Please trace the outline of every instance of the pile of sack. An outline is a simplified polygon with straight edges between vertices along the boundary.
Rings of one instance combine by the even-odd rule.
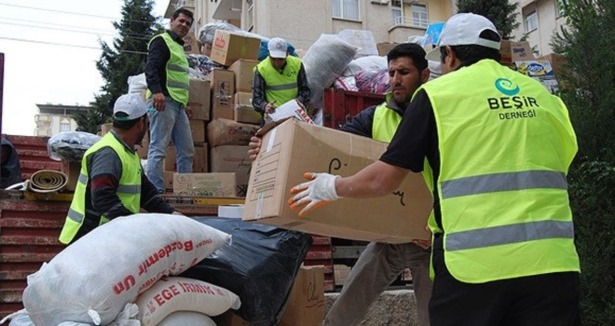
[[[278,322],[297,272],[311,244],[311,237],[305,234],[228,219],[203,218],[195,219],[179,215],[159,214],[136,214],[118,218],[97,228],[67,247],[27,279],[28,284],[23,293],[24,309],[8,316],[0,324],[11,318],[10,325],[65,326],[90,325],[134,326],[141,325],[216,325],[212,318],[223,314],[231,309],[254,325],[271,325]]]

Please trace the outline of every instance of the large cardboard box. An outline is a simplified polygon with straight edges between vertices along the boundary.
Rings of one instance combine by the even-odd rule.
[[[323,266],[311,266],[307,267],[301,267],[295,279],[295,282],[291,291],[286,308],[280,321],[280,326],[294,326],[298,325],[307,326],[317,326],[321,325],[324,318],[324,270]]]
[[[192,171],[194,173],[201,173],[208,172],[208,155],[207,146],[194,146],[194,151]],[[176,148],[173,146],[168,146],[165,152],[164,167],[164,171],[177,171],[176,154]]]
[[[551,93],[555,93],[559,92],[559,85],[556,78],[554,70],[551,65],[550,60],[538,60],[527,61],[515,61],[516,70],[521,73],[533,78],[537,80],[547,88]]]
[[[163,161],[163,170],[166,171],[177,171],[176,164],[176,150],[174,146],[168,146],[165,151],[165,157]]]
[[[261,40],[257,38],[244,36],[236,33],[220,29],[217,29],[214,35],[210,58],[215,62],[227,67],[239,59],[246,59],[257,60],[260,48]]]
[[[207,126],[207,132],[208,142],[211,147],[214,147],[224,145],[248,145],[251,137],[255,135],[259,128],[259,126],[241,123],[232,120],[224,119],[217,119],[210,122]]]
[[[250,106],[236,106],[234,109],[234,120],[241,123],[251,124],[256,125],[260,125],[261,119],[261,115],[259,112],[255,111],[254,107]]]
[[[242,106],[252,106],[252,93],[250,92],[243,92],[237,91],[234,95],[233,100],[235,107]]]
[[[550,63],[556,77],[559,78],[563,68],[564,70],[565,68],[565,62],[566,58],[562,55],[552,53],[550,54],[541,56],[541,57],[536,58],[536,60],[548,60]]]
[[[165,190],[171,192],[173,191],[173,184],[174,176],[175,172],[171,171],[164,171],[163,174],[164,179],[165,183]]]
[[[147,159],[148,152],[149,148],[149,131],[147,131],[144,136],[141,142],[141,144],[135,144],[134,148],[136,153],[139,158],[143,159]]]
[[[205,127],[206,123],[202,120],[190,120],[189,122],[191,130],[193,143],[197,144],[201,144],[206,142],[205,134]]]
[[[206,80],[196,79],[190,79],[190,85],[188,105],[192,110],[192,120],[201,120],[208,121],[210,118],[210,98],[211,96],[210,81]]]
[[[501,45],[500,51],[501,57],[501,63],[506,64],[510,64],[516,61],[532,60],[534,59],[534,55],[528,41],[515,42],[508,40],[502,40]]]
[[[195,173],[185,174],[175,173],[173,183],[173,194],[194,196],[213,197],[236,197],[236,192],[235,173]]]
[[[233,120],[233,108],[234,82],[234,72],[229,70],[219,69],[213,69],[207,77],[211,82],[211,88],[212,92],[211,99],[212,102],[211,107],[211,120],[223,118]]]
[[[81,167],[81,162],[73,162],[65,161],[62,165],[62,171],[67,177],[67,182],[64,188],[69,191],[74,191],[79,178]]]
[[[243,220],[273,225],[292,230],[341,238],[392,243],[404,243],[416,239],[430,239],[430,235],[425,229],[428,216],[432,209],[432,196],[420,174],[410,173],[396,191],[382,197],[370,199],[355,199],[345,198],[331,203],[313,211],[305,217],[299,218],[298,211],[291,210],[288,204],[291,187],[304,182],[303,174],[307,171],[328,172],[343,176],[351,175],[377,160],[386,149],[387,144],[363,137],[332,129],[299,122],[290,118],[264,135],[261,150],[252,166]],[[265,125],[263,132],[268,131]]]
[[[237,196],[241,197],[245,197],[247,189],[251,166],[252,161],[250,159],[248,154],[249,146],[241,146],[227,145],[225,146],[218,146],[210,149],[210,156],[211,172],[233,172],[236,174]]]
[[[197,37],[193,31],[191,31],[183,38],[184,44],[183,46],[185,53],[190,54],[200,54],[200,51]]]
[[[100,125],[101,132],[100,135],[103,136],[112,129],[113,124],[111,123],[107,123]]]
[[[234,72],[235,76],[235,88],[236,92],[251,92],[253,83],[254,73],[254,69],[259,62],[258,60],[243,59],[239,59],[232,64],[228,69]]]
[[[238,122],[250,124],[260,125],[261,119],[261,114],[255,110],[252,104],[252,92],[237,92],[234,96],[234,120]]]

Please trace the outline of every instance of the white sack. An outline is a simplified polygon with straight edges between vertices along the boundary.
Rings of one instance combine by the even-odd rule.
[[[129,76],[127,80],[128,86],[128,93],[131,94],[141,94],[146,91],[147,91],[147,85],[146,80],[145,73],[140,74],[132,76]]]
[[[99,325],[106,325],[113,321],[128,303],[134,302],[139,294],[143,292],[164,276],[179,274],[205,258],[230,239],[230,235],[207,226],[184,216],[165,214],[136,214],[130,216],[120,217],[98,227],[63,250],[37,272],[28,276],[27,280],[28,284],[23,294],[23,302],[31,318],[37,326],[54,326],[66,321]]]
[[[216,326],[216,323],[212,319],[205,315],[200,313],[187,311],[179,311],[171,314],[167,317],[160,323],[156,326]]]
[[[202,281],[194,279],[179,277],[170,277],[159,281],[153,286],[138,297],[136,303],[140,310],[139,317],[143,326],[155,326],[172,313],[178,311],[192,311],[201,313],[212,317],[222,314],[230,309],[239,309],[241,303],[239,297],[230,291],[212,284]]]

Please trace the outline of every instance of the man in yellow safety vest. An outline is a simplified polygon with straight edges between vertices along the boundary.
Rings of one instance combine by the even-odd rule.
[[[311,94],[308,84],[304,67],[300,59],[296,57],[288,55],[288,45],[286,40],[277,37],[271,39],[268,44],[269,56],[257,65],[254,70],[253,89],[252,87],[253,94],[252,103],[256,111],[260,113],[263,117],[263,122],[266,115],[274,112],[277,107],[291,100],[295,99],[302,104],[307,104]]]
[[[577,151],[577,140],[566,107],[559,98],[551,94],[538,82],[499,64],[500,37],[492,22],[480,15],[462,13],[451,17],[445,24],[437,48],[430,52],[428,59],[440,59],[443,76],[421,86],[414,96],[387,150],[380,159],[354,175],[343,178],[326,173],[306,173],[311,181],[292,187],[291,205],[303,215],[324,203],[347,197],[364,198],[389,193],[397,188],[409,172],[430,174],[434,185],[434,214],[429,223],[432,234],[432,261],[434,285],[429,307],[431,325],[573,325],[579,323],[579,259],[575,248],[572,215],[568,198],[566,174]],[[432,172],[423,170],[426,157]]]
[[[141,207],[150,212],[182,214],[175,211],[170,205],[163,201],[156,189],[144,174],[139,157],[135,154],[134,145],[140,144],[147,130],[147,112],[145,102],[137,94],[127,94],[118,98],[114,104],[113,123],[113,128],[100,140],[87,150],[82,160],[80,173],[70,208],[59,239],[64,244],[72,243],[97,227],[117,217],[139,213]]]

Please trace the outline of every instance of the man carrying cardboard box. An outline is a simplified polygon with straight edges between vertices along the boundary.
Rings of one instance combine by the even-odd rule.
[[[170,30],[153,37],[149,44],[145,74],[148,87],[147,95],[148,101],[148,113],[151,121],[150,130],[150,141],[148,153],[147,174],[160,193],[164,193],[165,187],[163,172],[163,161],[166,149],[171,139],[177,151],[177,172],[182,173],[192,173],[194,149],[189,120],[192,112],[187,105],[189,97],[189,84],[188,63],[183,47],[183,38],[188,33],[193,22],[193,14],[189,10],[181,8],[173,13],[170,23]]]
[[[323,325],[327,326],[356,325],[363,320],[370,306],[378,297],[406,268],[410,268],[417,301],[419,326],[429,326],[428,304],[431,296],[432,283],[429,277],[429,264],[430,256],[429,243],[420,243],[424,248],[415,243],[393,244],[370,242],[357,261],[344,285],[340,294],[326,316]],[[405,43],[394,47],[387,55],[391,93],[387,94],[385,102],[377,106],[368,107],[355,116],[352,121],[342,126],[341,130],[389,143],[394,135],[413,94],[419,86],[428,81],[430,72],[423,48],[417,44]],[[260,138],[252,137],[250,155],[253,160],[260,150]]]
[[[141,163],[134,150],[134,145],[141,142],[147,130],[147,111],[146,106],[142,99],[136,94],[127,94],[118,98],[114,104],[113,123],[113,129],[86,151],[82,160],[80,174],[69,211],[59,239],[61,243],[68,244],[72,243],[99,226],[119,216],[124,216],[138,213],[141,207],[150,212],[182,214],[174,211],[172,207],[162,200],[156,189],[150,182],[142,170]]]
[[[304,66],[299,58],[292,56],[288,56],[288,45],[286,40],[277,37],[271,39],[268,44],[269,56],[254,68],[253,93],[252,103],[256,111],[260,113],[263,117],[263,121],[266,114],[273,113],[277,107],[291,100],[295,99],[301,104],[307,103],[311,94],[308,84]]]
[[[579,259],[575,248],[572,215],[568,198],[566,175],[577,150],[577,142],[565,105],[536,81],[500,65],[500,37],[492,22],[480,15],[463,13],[452,16],[446,23],[437,47],[427,56],[439,58],[445,75],[420,87],[409,106],[389,147],[380,159],[351,176],[343,178],[326,173],[305,173],[312,180],[292,188],[291,208],[301,208],[300,217],[315,208],[343,197],[360,198],[376,197],[394,190],[410,172],[422,172],[434,181],[434,215],[428,223],[433,233],[432,264],[435,275],[432,296],[429,306],[431,325],[573,325],[579,323]],[[426,158],[433,172],[423,170]]]

